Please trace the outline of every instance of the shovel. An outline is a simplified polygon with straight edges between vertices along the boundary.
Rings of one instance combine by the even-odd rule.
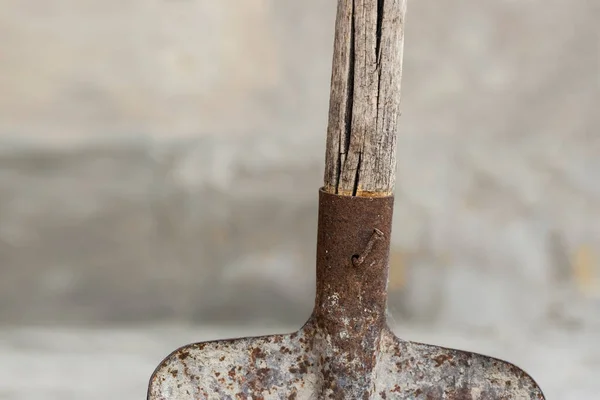
[[[157,368],[150,379],[148,400],[235,399],[380,399],[515,400],[544,399],[542,392],[532,378],[514,365],[497,359],[473,353],[407,341],[397,338],[386,323],[388,270],[395,176],[396,124],[399,112],[405,0],[338,0],[324,186],[319,191],[316,274],[316,300],[312,315],[300,330],[291,334],[233,339],[191,344],[175,350]]]

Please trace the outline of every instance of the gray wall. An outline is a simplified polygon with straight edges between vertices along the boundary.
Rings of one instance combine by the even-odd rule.
[[[274,320],[301,324],[312,306],[317,189],[321,185],[335,1],[242,0],[196,1],[3,0],[0,15],[0,323],[95,324],[176,320],[207,322]],[[573,328],[597,323],[600,309],[600,123],[597,105],[600,98],[598,6],[591,1],[409,1],[406,35],[402,117],[399,129],[399,167],[392,261],[391,308],[396,320],[480,329],[536,328],[556,324]]]

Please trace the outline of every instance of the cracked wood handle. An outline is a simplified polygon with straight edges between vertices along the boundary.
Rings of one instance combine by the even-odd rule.
[[[379,197],[392,195],[394,190],[396,166],[396,133],[400,107],[404,22],[406,0],[338,0],[338,4],[334,48],[324,183],[324,190],[334,194],[367,197]]]

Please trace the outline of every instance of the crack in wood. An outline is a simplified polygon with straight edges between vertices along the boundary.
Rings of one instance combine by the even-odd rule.
[[[357,167],[355,172],[354,185],[352,192],[352,196],[357,196],[358,192],[358,185],[360,181],[360,172],[362,160],[363,153],[359,151],[358,156],[358,160]]]
[[[332,193],[354,196],[386,196],[393,193],[395,178],[395,148],[396,122],[399,115],[400,82],[402,66],[403,25],[406,0],[339,0],[335,35],[325,173],[325,189]]]
[[[343,157],[339,157],[341,162],[339,165],[338,176],[336,181],[335,194],[339,193],[340,180],[342,175],[343,166],[346,160],[346,155],[348,154],[350,147],[352,131],[353,103],[354,91],[355,52],[355,21],[354,17],[355,11],[355,0],[351,0],[352,4],[352,14],[349,39],[349,55],[348,53],[349,63],[347,77],[347,96],[345,120],[344,141]]]
[[[382,35],[383,16],[384,8],[384,0],[377,0],[377,18],[376,37],[376,41],[375,54],[379,64],[380,58],[380,51]]]

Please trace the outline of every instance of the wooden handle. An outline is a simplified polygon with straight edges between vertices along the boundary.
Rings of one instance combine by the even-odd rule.
[[[325,190],[330,193],[353,196],[374,197],[393,195],[395,182],[396,160],[396,133],[400,107],[404,22],[406,0],[338,0],[338,5],[334,48],[324,184]]]

